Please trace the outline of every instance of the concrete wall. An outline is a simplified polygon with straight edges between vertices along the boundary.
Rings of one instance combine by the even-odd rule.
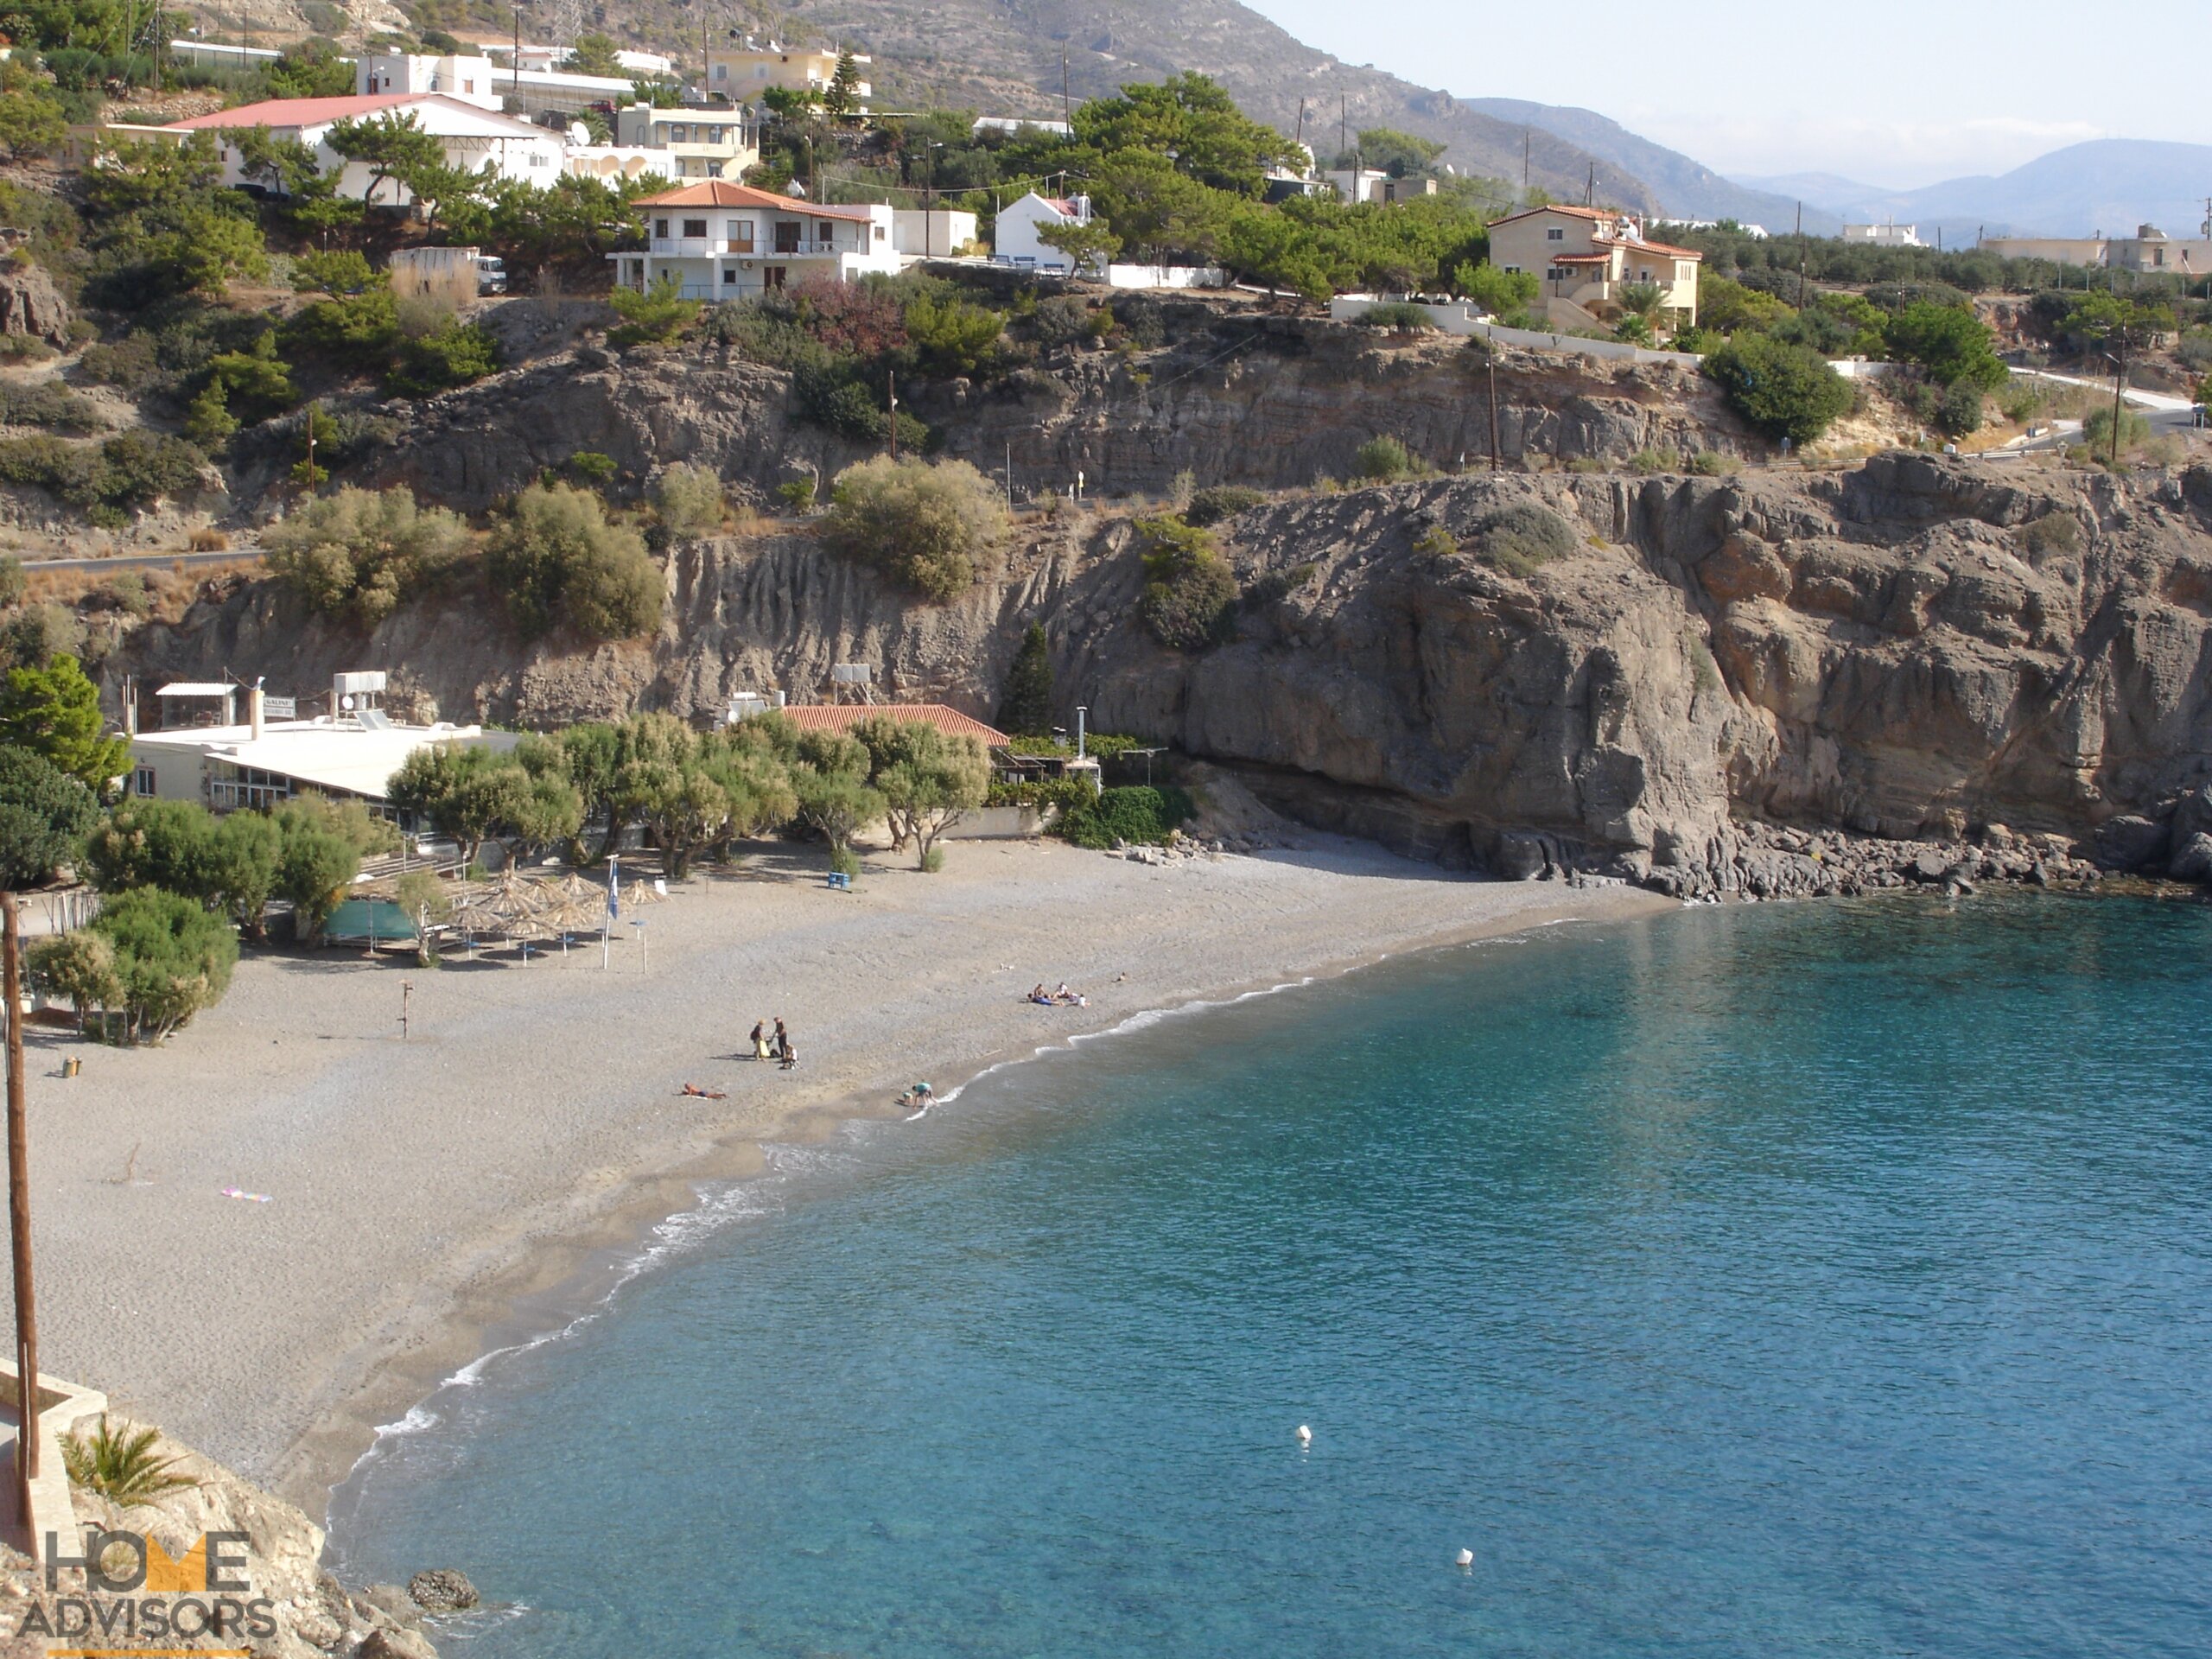
[[[1477,315],[1471,305],[1417,302],[1440,332],[1460,337],[1481,337],[1498,344],[1531,349],[1576,353],[1605,360],[1695,365],[1703,360],[1696,354],[1659,351],[1621,343],[1544,332],[1507,328]],[[1338,296],[1331,300],[1330,315],[1334,321],[1355,321],[1381,303],[1397,303],[1360,296]]]
[[[1107,286],[1119,289],[1169,289],[1217,288],[1226,286],[1227,274],[1218,268],[1148,266],[1115,264],[1108,266]]]

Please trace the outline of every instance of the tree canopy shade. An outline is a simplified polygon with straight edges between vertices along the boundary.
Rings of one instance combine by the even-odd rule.
[[[651,630],[659,620],[664,594],[662,576],[634,528],[608,522],[600,496],[565,485],[532,485],[516,499],[506,518],[494,528],[486,549],[487,570],[516,625],[526,639],[535,639],[564,623],[587,639],[627,639]]]
[[[1834,422],[1853,406],[1853,389],[1817,351],[1756,334],[1742,336],[1705,359],[1705,372],[1719,383],[1737,410],[1767,436],[1802,445],[1818,439]]]
[[[10,744],[0,747],[0,886],[13,892],[43,884],[61,866],[79,858],[84,840],[98,817],[94,796],[84,783],[29,749]]]
[[[105,791],[129,764],[129,746],[125,739],[107,736],[96,690],[73,655],[56,655],[48,666],[10,669],[0,694],[0,743],[30,750],[97,793]]]
[[[81,1019],[94,1009],[121,1015],[124,1039],[160,1041],[200,1011],[219,1001],[227,988],[238,954],[238,939],[228,925],[188,897],[149,887],[127,891],[110,899],[86,929],[37,942],[28,955],[33,984],[72,998]]]

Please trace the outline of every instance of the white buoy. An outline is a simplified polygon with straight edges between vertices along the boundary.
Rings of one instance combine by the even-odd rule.
[[[1313,1433],[1310,1427],[1301,1424],[1296,1431],[1297,1437],[1301,1446],[1310,1446],[1313,1439]]]
[[[1461,1548],[1456,1557],[1456,1564],[1464,1568],[1471,1567],[1474,1560],[1473,1552],[1470,1548]]]

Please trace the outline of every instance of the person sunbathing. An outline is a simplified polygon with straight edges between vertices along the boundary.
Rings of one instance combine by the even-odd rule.
[[[715,1100],[722,1100],[728,1097],[725,1092],[708,1090],[687,1081],[679,1090],[680,1096]]]

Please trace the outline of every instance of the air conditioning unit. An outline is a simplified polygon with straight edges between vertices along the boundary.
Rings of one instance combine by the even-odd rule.
[[[753,270],[754,261],[749,257],[741,261],[741,269],[747,270]]]

